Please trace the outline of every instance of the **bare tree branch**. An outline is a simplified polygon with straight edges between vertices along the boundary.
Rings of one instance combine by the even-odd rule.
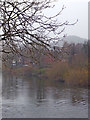
[[[0,28],[2,32],[1,31],[0,37],[0,41],[2,41],[3,46],[1,51],[7,54],[8,53],[18,54],[24,56],[30,57],[32,54],[32,49],[39,51],[40,47],[41,47],[49,51],[51,47],[51,44],[52,42],[57,43],[60,39],[60,34],[64,32],[66,26],[76,24],[76,22],[72,24],[71,24],[67,21],[58,23],[57,19],[56,21],[57,16],[61,15],[61,14],[65,7],[63,6],[61,10],[55,15],[49,17],[45,15],[44,15],[43,11],[48,8],[53,8],[54,10],[54,6],[51,6],[51,0],[35,1],[34,0],[32,1],[33,2],[24,0],[22,1],[17,1],[11,0],[13,1],[7,0],[1,0],[0,3]],[[29,49],[30,54],[27,56],[28,55],[24,55],[25,53],[22,52],[22,49],[26,48],[28,52]]]

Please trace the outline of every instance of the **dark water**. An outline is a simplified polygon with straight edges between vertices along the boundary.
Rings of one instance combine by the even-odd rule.
[[[2,114],[3,118],[88,118],[88,93],[87,89],[83,88],[72,88],[68,87],[63,83],[61,83],[50,80],[49,81],[45,79],[41,78],[32,78],[30,77],[26,78],[22,76],[22,77],[11,76],[9,75],[4,75],[3,78],[3,82],[2,86],[3,90],[3,99],[2,101],[3,105]]]

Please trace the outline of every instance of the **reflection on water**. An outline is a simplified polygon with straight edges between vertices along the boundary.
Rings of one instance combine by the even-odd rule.
[[[88,97],[87,89],[81,88],[70,88],[68,87],[63,83],[56,82],[51,80],[49,81],[45,79],[41,78],[34,78],[36,77],[30,78],[20,77],[14,76],[10,76],[4,75],[3,78],[3,87],[2,85],[3,93],[3,118],[81,118],[79,117],[88,118],[88,100],[87,95]]]

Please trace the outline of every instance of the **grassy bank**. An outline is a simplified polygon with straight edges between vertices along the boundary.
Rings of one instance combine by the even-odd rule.
[[[51,68],[48,69],[46,73],[46,74],[49,80],[50,79],[55,80],[59,80],[60,79],[65,80],[65,82],[69,85],[79,86],[86,87],[88,86],[88,68],[87,67],[73,66],[74,67],[70,66],[67,62],[56,62],[58,63],[54,63]]]
[[[11,74],[18,75],[22,75],[29,76],[33,75],[34,76],[38,76],[46,78],[49,80],[55,81],[56,79],[56,81],[59,80],[64,80],[66,84],[70,85],[75,86],[87,87],[88,85],[88,67],[87,69],[86,65],[82,67],[80,64],[80,66],[78,65],[79,66],[75,65],[69,65],[69,63],[67,62],[56,62],[52,64],[51,67],[47,68],[36,68],[29,66],[27,66],[17,67],[13,69],[3,66],[3,70],[6,71],[10,72]]]
[[[5,74],[5,71],[7,74],[7,72],[11,74],[18,75],[28,75],[32,73],[33,69],[31,66],[24,66],[11,68],[8,67],[3,65],[2,70]]]

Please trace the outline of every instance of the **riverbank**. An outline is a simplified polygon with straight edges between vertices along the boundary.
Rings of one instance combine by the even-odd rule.
[[[4,67],[3,70],[4,73],[7,73],[8,72],[13,75],[19,75],[17,76],[21,75],[30,77],[33,76],[39,77],[50,80],[59,82],[59,83],[63,82],[62,83],[64,82],[69,85],[74,86],[88,87],[89,84],[90,86],[88,79],[88,71],[87,67],[82,67],[82,68],[78,66],[77,68],[76,66],[72,67],[72,66],[70,67],[67,62],[62,62],[64,63],[58,62],[56,63],[54,63],[51,67],[47,68],[48,67],[44,68],[36,68],[29,66],[17,67],[13,69],[7,68]]]
[[[56,63],[51,67],[53,68],[48,69],[47,74],[48,78],[50,79],[54,79],[59,80],[60,79],[65,80],[66,83],[70,85],[77,86],[86,87],[90,84],[88,80],[88,68],[87,67],[73,66],[68,66],[70,65],[66,62],[67,63]]]

